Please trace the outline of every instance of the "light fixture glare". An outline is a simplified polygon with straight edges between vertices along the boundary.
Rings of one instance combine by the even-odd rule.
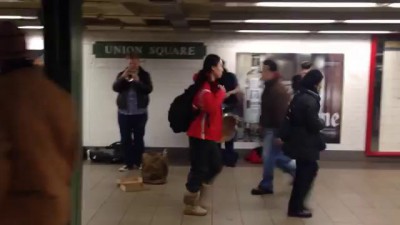
[[[0,15],[0,19],[3,20],[33,20],[37,19],[37,17],[31,16],[27,16],[11,15]]]
[[[262,23],[281,24],[320,24],[333,23],[337,22],[336,20],[332,20],[324,19],[316,20],[304,19],[306,20],[300,19],[299,20],[293,19],[253,19],[249,20],[246,20],[243,22],[248,23]]]
[[[238,30],[235,32],[242,33],[288,33],[295,34],[310,33],[310,31],[304,30]]]
[[[365,8],[376,7],[380,5],[378,3],[364,2],[259,2],[254,4],[256,5],[254,6],[263,7],[288,7],[307,8]]]
[[[19,26],[19,29],[28,29],[35,30],[39,30],[45,28],[42,26]]]
[[[394,20],[388,19],[367,19],[365,20],[345,20],[344,23],[355,24],[400,24],[400,20],[392,19]]]
[[[318,31],[318,33],[323,34],[385,34],[394,33],[391,31],[355,31],[337,30],[325,30],[323,31]]]

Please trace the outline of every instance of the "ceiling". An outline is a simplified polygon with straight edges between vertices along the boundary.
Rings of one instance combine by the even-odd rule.
[[[133,31],[137,30],[152,31],[172,31],[176,30],[205,31],[218,31],[233,32],[237,31],[248,32],[274,32],[289,31],[301,33],[305,31],[317,32],[354,31],[385,31],[400,32],[400,6],[400,1],[380,0],[354,0],[350,2],[359,4],[372,3],[379,3],[374,8],[369,5],[362,7],[353,4],[351,8],[339,5],[326,7],[310,7],[294,7],[302,1],[294,0],[288,6],[274,7],[283,1],[268,7],[260,7],[260,1],[244,0],[239,1],[235,0],[84,0],[83,11],[84,24],[88,30],[120,30]],[[31,16],[37,16],[40,6],[40,0],[9,0],[0,2],[0,16],[10,15]],[[40,25],[38,18],[30,20],[15,20],[20,26]],[[324,1],[309,1],[313,3],[320,2],[341,3],[350,1]],[[390,5],[399,7],[389,7],[390,2],[399,4]]]

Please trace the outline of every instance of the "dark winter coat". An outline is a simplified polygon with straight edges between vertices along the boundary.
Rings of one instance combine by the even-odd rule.
[[[284,153],[291,158],[301,160],[319,160],[320,151],[325,150],[326,146],[320,131],[324,128],[324,122],[319,118],[320,104],[320,97],[316,92],[302,88],[294,97],[290,105],[288,116],[290,125],[288,129],[286,137],[281,137],[284,142],[283,149]]]
[[[262,95],[261,111],[260,122],[260,126],[264,128],[275,129],[279,129],[283,120],[284,120],[289,103],[290,99],[290,95],[285,87],[281,82],[279,78],[273,80],[265,82],[265,88]]]
[[[151,79],[150,74],[140,67],[138,74],[140,81],[136,82],[130,82],[125,79],[121,78],[123,72],[119,73],[113,85],[113,90],[118,93],[117,101],[117,105],[119,109],[123,110],[127,110],[128,98],[128,94],[130,89],[132,88],[136,91],[137,95],[138,107],[140,109],[146,109],[149,104],[149,94],[153,91],[153,87]]]

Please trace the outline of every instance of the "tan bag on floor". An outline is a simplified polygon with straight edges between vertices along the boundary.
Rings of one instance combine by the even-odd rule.
[[[143,182],[147,184],[165,184],[167,181],[168,171],[167,150],[162,151],[164,152],[151,152],[145,153],[143,154],[142,171]]]

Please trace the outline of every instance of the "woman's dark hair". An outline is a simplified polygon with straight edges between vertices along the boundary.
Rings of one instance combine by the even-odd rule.
[[[292,88],[294,92],[298,91],[299,89],[300,91],[301,85],[302,76],[300,75],[296,75],[292,77]]]
[[[270,71],[273,72],[277,72],[278,68],[277,64],[274,60],[270,59],[266,59],[263,63],[263,65],[268,66]]]
[[[221,58],[217,55],[213,54],[210,54],[206,56],[206,57],[203,64],[203,68],[199,71],[197,77],[195,81],[196,86],[200,87],[203,83],[209,81],[209,75],[211,72],[212,71],[212,67],[216,66],[221,62]]]
[[[301,86],[306,89],[316,92],[317,92],[316,86],[320,83],[321,83],[324,77],[322,73],[318,70],[316,69],[312,69],[314,70],[310,70],[302,79],[301,82]]]

